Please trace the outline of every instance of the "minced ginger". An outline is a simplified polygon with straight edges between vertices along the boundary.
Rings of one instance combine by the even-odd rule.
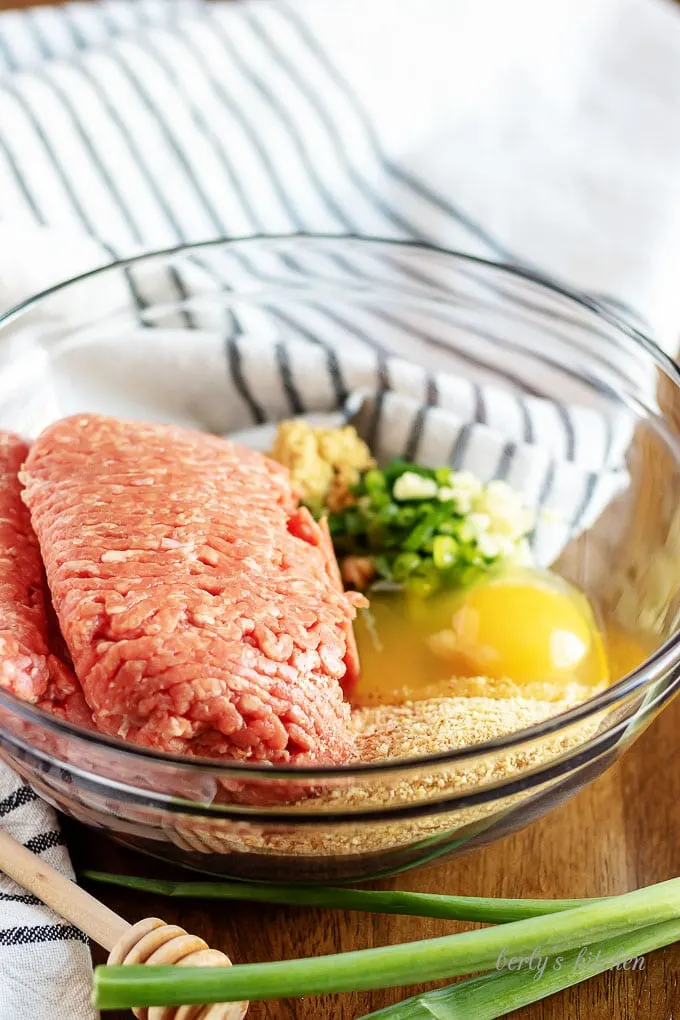
[[[294,485],[301,494],[301,500],[315,512],[326,506],[333,513],[355,501],[350,489],[359,481],[360,473],[375,465],[370,450],[352,426],[331,428],[315,427],[302,419],[284,421],[279,424],[271,455],[273,459],[288,467]]]

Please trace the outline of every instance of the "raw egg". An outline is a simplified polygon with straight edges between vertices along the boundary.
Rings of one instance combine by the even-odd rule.
[[[414,597],[402,592],[376,592],[371,595],[369,609],[361,611],[355,627],[363,670],[354,698],[356,704],[387,703],[431,697],[466,696],[510,697],[520,695],[550,700],[587,696],[610,682],[605,643],[587,597],[555,574],[526,568],[491,576],[466,589],[441,592],[427,598]]]
[[[608,669],[603,640],[588,601],[583,594],[557,576],[534,570],[520,570],[487,579],[475,585],[462,595],[452,615],[450,626],[433,634],[428,642],[434,654],[445,660],[455,674],[462,676],[482,676],[496,679],[509,678],[518,685],[576,683],[589,687],[597,687],[608,680]]]

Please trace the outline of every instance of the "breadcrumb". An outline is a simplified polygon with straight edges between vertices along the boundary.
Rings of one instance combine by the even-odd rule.
[[[463,698],[514,699],[518,697],[545,703],[565,702],[578,703],[593,697],[607,687],[606,683],[595,686],[580,683],[575,680],[569,682],[559,681],[542,681],[517,683],[508,677],[494,678],[477,676],[479,677],[454,677],[449,681],[452,696]]]
[[[324,789],[289,806],[291,825],[275,827],[177,816],[164,832],[171,842],[185,850],[219,854],[235,853],[299,857],[306,868],[319,867],[326,876],[330,864],[311,865],[314,858],[339,859],[384,853],[448,833],[499,814],[533,795],[532,788],[505,795],[500,787],[488,801],[471,807],[454,808],[418,818],[371,821],[362,818],[360,813],[408,804],[433,802],[501,782],[542,766],[592,738],[604,716],[600,714],[556,733],[453,765],[431,765],[408,773],[398,770],[324,784]],[[364,763],[442,753],[485,742],[534,725],[573,707],[573,701],[540,701],[530,698],[449,697],[359,709],[351,714],[359,759]],[[355,824],[328,825],[324,818],[328,812],[358,812]],[[318,812],[319,825],[296,828],[294,820],[296,809],[304,813]]]

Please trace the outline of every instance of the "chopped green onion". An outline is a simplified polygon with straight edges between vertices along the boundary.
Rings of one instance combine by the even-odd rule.
[[[345,520],[344,515],[329,515],[328,520],[329,529],[330,533],[333,538],[344,533],[346,530]]]
[[[433,571],[422,574],[427,579],[411,587],[425,595],[442,587],[454,587],[474,580],[517,552],[531,524],[530,514],[522,505],[520,496],[508,487],[494,487],[493,481],[485,486],[472,475],[445,467],[432,469],[396,460],[383,469],[372,468],[363,473],[353,491],[357,502],[329,515],[331,533],[337,554],[384,558],[377,570],[378,576],[404,583],[412,574],[394,563],[402,553],[417,553]],[[498,516],[500,542],[494,532],[494,515]],[[437,542],[439,536],[454,540],[458,549],[450,542]]]
[[[406,507],[396,508],[397,512],[395,516],[396,523],[401,527],[410,527],[416,520],[418,516],[418,508],[411,506],[404,506]]]
[[[416,553],[410,552],[403,552],[396,556],[392,565],[392,572],[394,580],[398,582],[402,582],[421,566],[422,561],[420,556]]]
[[[345,526],[346,532],[350,535],[359,535],[363,529],[363,525],[360,514],[355,508],[350,508],[345,515]]]
[[[390,502],[380,508],[376,518],[380,523],[390,523],[394,522],[401,523],[400,515],[406,511],[400,509],[395,503]]]
[[[392,489],[393,498],[400,501],[420,501],[437,499],[437,482],[432,478],[428,478],[410,471],[402,474],[395,482]]]
[[[460,520],[445,520],[440,523],[437,530],[440,535],[453,536],[457,535],[460,527]]]
[[[372,506],[379,509],[387,508],[388,507],[396,509],[396,508],[392,502],[390,495],[384,490],[374,490],[370,492],[370,501]]]
[[[377,468],[370,468],[363,474],[362,479],[363,484],[366,490],[372,494],[386,489],[388,483],[383,472]]]
[[[432,550],[434,563],[437,568],[441,570],[446,570],[455,563],[458,550],[457,544],[452,537],[444,535],[437,535],[434,540]]]
[[[422,469],[415,465],[395,457],[387,466],[384,470],[384,474],[389,487],[392,486],[395,480],[407,471],[413,471],[417,473],[422,473]]]
[[[437,526],[439,522],[437,511],[434,509],[429,511],[425,517],[415,526],[403,543],[404,550],[415,551],[423,547],[424,543],[434,535]]]

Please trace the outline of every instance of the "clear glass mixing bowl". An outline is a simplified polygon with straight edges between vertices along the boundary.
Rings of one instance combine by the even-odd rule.
[[[209,243],[145,256],[92,272],[35,297],[0,320],[0,426],[35,434],[50,420],[73,412],[92,411],[175,421],[221,433],[304,410],[333,412],[347,395],[347,384],[311,394],[303,366],[320,357],[340,360],[368,341],[379,384],[390,386],[391,352],[401,353],[408,338],[410,356],[436,370],[454,348],[458,373],[478,383],[493,380],[510,392],[622,411],[632,424],[625,454],[629,483],[588,530],[564,549],[556,568],[597,600],[624,629],[643,624],[656,649],[643,664],[599,696],[529,730],[436,756],[345,767],[293,769],[258,768],[151,752],[70,726],[0,691],[0,755],[58,809],[141,850],[201,869],[242,879],[305,882],[354,881],[397,872],[496,840],[562,802],[600,774],[632,743],[679,686],[680,647],[677,626],[680,536],[680,451],[672,418],[678,407],[679,371],[648,338],[606,306],[523,271],[420,245],[358,239],[297,236]],[[227,363],[238,386],[239,367],[283,340],[302,346],[281,403],[266,405],[244,387],[228,402],[222,394]]]

